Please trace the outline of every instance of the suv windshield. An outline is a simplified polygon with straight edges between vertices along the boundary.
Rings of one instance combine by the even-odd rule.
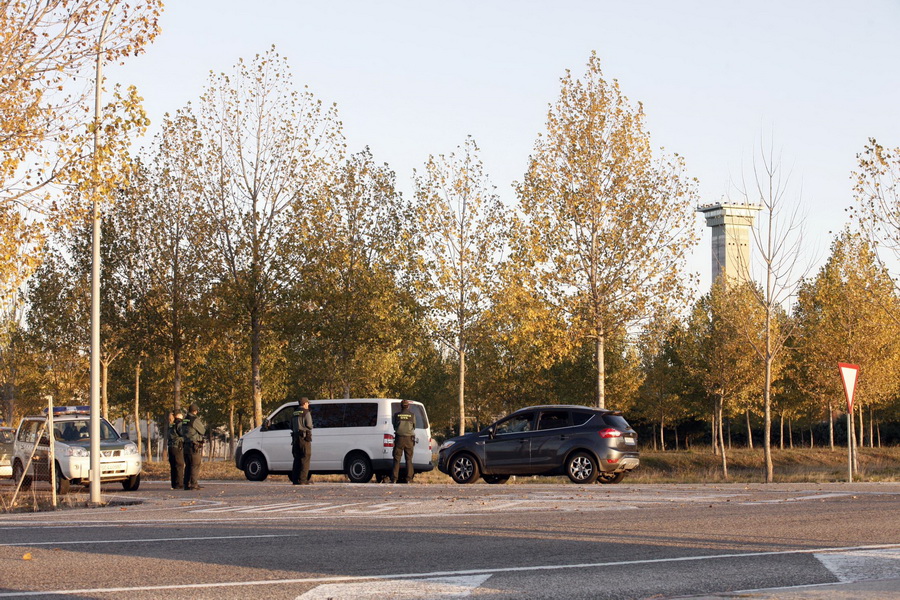
[[[88,417],[84,419],[60,422],[54,422],[54,433],[57,440],[64,442],[73,442],[90,439],[90,422]],[[100,422],[100,439],[105,441],[110,440],[118,440],[119,436],[110,424],[102,420]]]

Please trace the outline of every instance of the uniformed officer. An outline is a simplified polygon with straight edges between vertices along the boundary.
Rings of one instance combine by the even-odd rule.
[[[169,413],[168,444],[168,458],[170,465],[170,471],[171,485],[172,489],[183,489],[185,465],[183,445],[184,447],[184,439],[181,434],[181,426],[183,418],[181,411]]]
[[[412,483],[414,476],[413,456],[415,444],[416,416],[409,409],[409,401],[404,399],[401,403],[401,410],[393,415],[393,424],[395,432],[394,438],[392,483],[398,482],[401,458],[405,454],[406,466],[406,482]]]
[[[184,416],[181,426],[181,433],[184,440],[184,461],[185,465],[184,478],[184,490],[197,490],[202,488],[198,483],[200,471],[202,450],[206,433],[206,425],[204,421],[198,414],[200,408],[193,402],[189,408],[188,414]]]
[[[290,480],[295,485],[306,485],[310,484],[309,468],[311,455],[311,446],[313,423],[310,411],[308,398],[304,397],[298,403],[297,407],[293,412],[291,421],[293,465]]]

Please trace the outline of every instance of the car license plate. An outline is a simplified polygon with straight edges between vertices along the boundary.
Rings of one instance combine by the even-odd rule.
[[[626,445],[636,445],[636,441],[635,438],[631,437],[626,437],[624,438]]]
[[[108,463],[101,465],[101,474],[104,475],[110,474],[125,473],[125,463],[121,462],[116,463]]]

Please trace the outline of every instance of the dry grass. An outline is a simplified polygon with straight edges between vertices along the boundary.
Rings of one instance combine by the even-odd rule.
[[[641,452],[641,465],[624,480],[631,484],[689,483],[756,483],[764,481],[764,461],[762,449],[737,448],[728,451],[729,479],[722,477],[721,458],[713,454],[710,447],[686,451],[658,452],[645,451]],[[845,447],[832,450],[821,448],[798,448],[787,450],[773,449],[776,482],[791,483],[822,483],[847,481],[847,456]],[[860,472],[853,476],[856,482],[900,482],[900,447],[860,449]],[[6,479],[0,487],[0,513],[51,510],[49,485],[45,482],[36,483],[31,489],[21,491],[14,506],[11,501],[14,486]],[[203,462],[200,480],[245,480],[244,475],[229,461]],[[59,499],[59,509],[88,507],[89,496],[87,488],[73,487],[71,492]],[[169,467],[167,462],[144,463],[143,476],[145,480],[169,480]],[[416,475],[416,482],[422,484],[450,483],[450,478],[436,470]],[[536,483],[566,483],[566,477],[513,477],[509,484]],[[348,480],[343,475],[316,475],[315,481],[343,482]],[[271,480],[288,482],[287,475],[274,475]]]

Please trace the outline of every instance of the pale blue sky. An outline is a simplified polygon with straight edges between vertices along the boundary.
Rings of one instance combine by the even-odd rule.
[[[900,146],[900,0],[845,2],[597,1],[407,1],[169,0],[162,19],[163,33],[143,56],[107,70],[111,79],[137,85],[153,122],[198,97],[210,71],[229,71],[239,57],[249,58],[273,45],[290,60],[297,86],[307,85],[320,100],[337,103],[351,152],[369,144],[377,161],[386,162],[396,171],[401,189],[410,193],[413,168],[420,168],[429,154],[449,153],[471,133],[481,147],[486,168],[503,199],[513,202],[512,182],[521,178],[537,135],[543,131],[548,105],[556,100],[565,69],[581,74],[592,50],[601,58],[606,77],[618,79],[627,97],[644,104],[653,145],[685,156],[689,174],[699,179],[703,203],[719,200],[750,166],[750,156],[762,136],[773,136],[795,183],[793,199],[802,191],[809,254],[824,259],[832,236],[846,221],[845,209],[852,201],[850,171],[869,136],[888,146]],[[709,234],[704,227],[702,243],[690,265],[701,277],[702,290],[710,284]]]

